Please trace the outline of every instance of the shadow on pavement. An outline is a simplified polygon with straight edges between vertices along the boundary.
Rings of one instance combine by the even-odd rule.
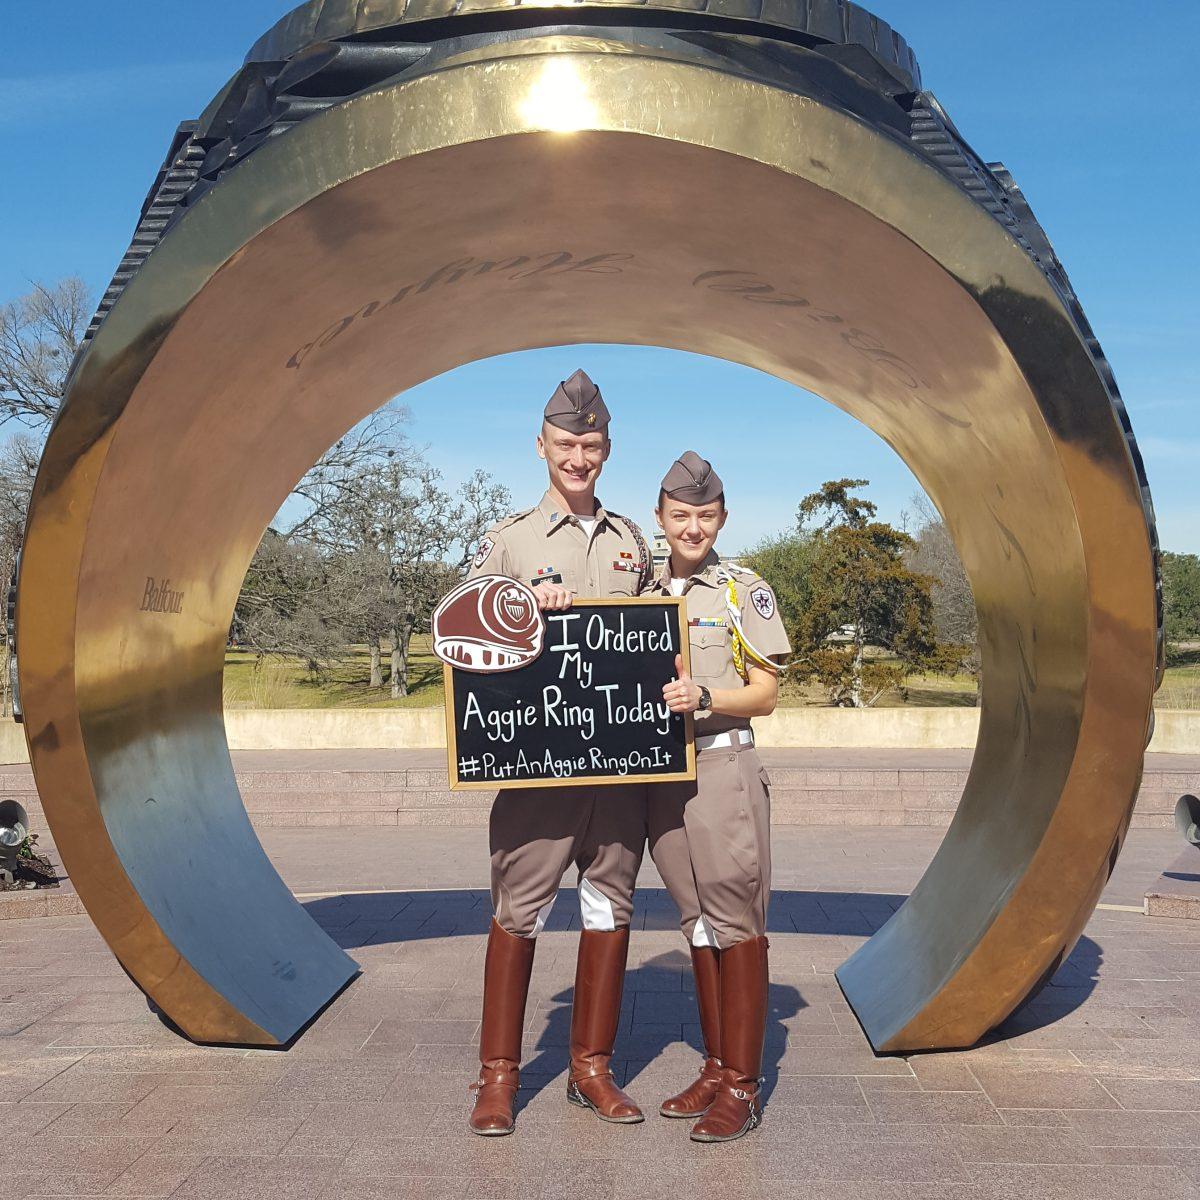
[[[485,889],[349,893],[306,901],[305,910],[344,948],[487,933],[492,915],[490,896]],[[857,892],[775,890],[772,894],[767,933],[793,933],[867,937],[876,932],[908,898],[904,895]],[[664,888],[641,888],[636,894],[632,930],[678,930],[678,913]],[[561,889],[544,931],[562,932],[579,929],[579,911],[574,889]]]
[[[1096,987],[1103,960],[1103,948],[1091,938],[1083,936],[1078,941],[1068,959],[1061,965],[1047,985],[980,1041],[979,1045],[987,1045],[1050,1026],[1080,1006]]]
[[[347,894],[308,901],[305,908],[339,945],[351,952],[355,947],[488,933],[492,912],[490,894],[482,889]],[[877,932],[907,899],[906,895],[864,892],[777,890],[772,893],[767,933],[866,938]],[[628,1008],[634,995],[661,993],[686,996],[691,1007],[682,1020],[689,1044],[701,1050],[687,955],[680,935],[681,949],[643,963],[628,972],[621,1041],[636,1040],[617,1050],[628,1062],[627,1078],[635,1075],[678,1039],[667,1026],[677,1022],[675,1014],[658,1026],[651,1020],[629,1025]],[[984,1044],[1043,1028],[1078,1008],[1096,987],[1103,958],[1101,946],[1083,936],[1047,986],[980,1042]],[[803,978],[790,977],[799,987],[783,980],[778,965],[773,970],[764,1065],[768,1093],[787,1042],[785,1021],[804,1007]],[[539,1042],[539,1054],[523,1068],[522,1076],[535,1088],[560,1073],[569,1031],[571,988],[552,997],[557,1004]],[[632,926],[635,946],[638,930],[678,930],[678,913],[665,888],[642,888],[637,893]],[[574,890],[563,888],[545,927],[545,932],[567,932],[579,929],[579,911]],[[665,986],[682,974],[683,992]]]

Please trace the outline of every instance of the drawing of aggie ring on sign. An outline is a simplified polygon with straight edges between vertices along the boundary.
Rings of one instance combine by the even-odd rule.
[[[544,626],[534,593],[528,586],[504,576],[488,575],[468,580],[457,586],[440,602],[432,617],[433,653],[445,663],[457,669],[482,674],[491,674],[516,670],[536,660],[543,650]]]

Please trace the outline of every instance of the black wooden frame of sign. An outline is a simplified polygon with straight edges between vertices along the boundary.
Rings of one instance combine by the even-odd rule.
[[[453,677],[455,668],[443,662],[443,677],[445,697],[445,718],[449,784],[451,791],[480,790],[497,791],[519,788],[536,788],[598,786],[620,784],[676,782],[694,781],[696,777],[696,758],[693,714],[684,714],[686,767],[684,771],[649,775],[584,776],[563,778],[501,781],[463,781],[459,779]],[[655,605],[661,607],[676,607],[680,650],[685,670],[691,674],[691,660],[686,601],[684,597],[642,596],[634,597],[577,599],[572,606],[579,609],[607,606]]]

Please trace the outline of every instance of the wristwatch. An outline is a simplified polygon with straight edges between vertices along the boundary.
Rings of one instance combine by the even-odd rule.
[[[712,703],[711,693],[707,687],[700,685],[700,697],[698,706],[698,710],[702,712],[707,712],[711,711]]]

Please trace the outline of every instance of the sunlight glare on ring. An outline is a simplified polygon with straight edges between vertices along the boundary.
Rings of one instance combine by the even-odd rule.
[[[596,110],[575,62],[568,59],[551,59],[546,61],[520,107],[521,116],[531,124],[556,132],[572,132],[595,126]]]

